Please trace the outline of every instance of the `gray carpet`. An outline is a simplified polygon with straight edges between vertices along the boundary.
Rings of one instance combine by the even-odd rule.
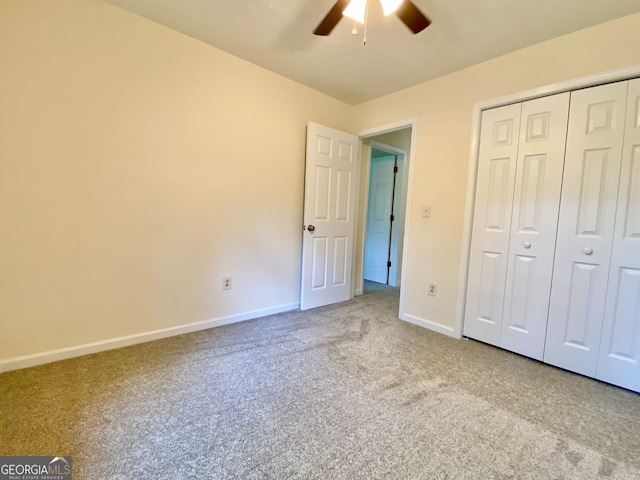
[[[640,396],[472,341],[452,339],[397,320],[398,290],[378,287],[349,302],[304,312],[294,312],[0,375],[0,455],[73,455],[75,479],[224,479],[228,478],[321,479],[551,479],[640,478]]]

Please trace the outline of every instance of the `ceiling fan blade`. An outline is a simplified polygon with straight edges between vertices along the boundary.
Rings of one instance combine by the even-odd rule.
[[[401,5],[396,12],[397,15],[404,24],[415,34],[419,33],[431,24],[431,21],[409,0],[405,0]]]
[[[319,35],[324,36],[329,35],[334,28],[342,18],[344,9],[346,8],[350,1],[351,0],[338,0],[328,13],[316,28],[313,32],[315,35]]]

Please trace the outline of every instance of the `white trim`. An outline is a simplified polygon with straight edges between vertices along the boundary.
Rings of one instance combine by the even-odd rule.
[[[374,140],[369,140],[369,145],[374,148],[384,151],[393,155],[395,154],[400,155],[406,155],[406,151],[402,149]],[[403,128],[408,128],[407,126]]]
[[[516,93],[484,101],[477,102],[474,106],[474,114],[476,107],[481,111],[488,109],[525,101],[551,95],[613,82],[628,80],[640,76],[640,64],[632,66],[585,76]]]
[[[358,296],[363,294],[364,293],[362,288],[360,288],[355,290],[354,291],[354,296]]]
[[[405,119],[374,127],[360,131],[357,135],[361,138],[365,138],[391,132],[409,127],[414,127],[417,123],[417,117],[413,117],[411,118]]]
[[[371,158],[372,150],[368,142],[364,143],[361,138],[362,152],[359,172],[361,177],[358,187],[358,201],[356,223],[359,228],[362,223],[362,238],[358,238],[357,233],[356,234],[355,242],[362,253],[362,260],[360,263],[360,268],[356,271],[356,264],[358,259],[355,255],[354,249],[354,288],[357,281],[360,288],[357,290],[364,294],[364,271],[365,257],[366,221],[368,213],[368,190],[369,192]],[[366,192],[363,204],[362,212],[360,212],[360,187]],[[366,173],[364,180],[365,185],[362,187],[362,175]],[[366,157],[363,157],[365,149],[367,153]]]
[[[363,140],[358,135],[358,149],[356,157],[356,169],[355,167],[356,176],[355,181],[356,189],[354,205],[354,219],[352,233],[352,252],[351,293],[350,298],[352,299],[358,294],[355,288],[356,280],[358,273],[355,268],[356,264],[356,247],[358,227],[359,205],[359,188],[361,179],[360,179],[362,167],[362,159],[361,159],[363,148]],[[363,287],[363,281],[362,283],[362,289]]]
[[[416,143],[418,123],[418,117],[412,119],[412,126],[411,145],[408,154],[408,169],[405,167],[407,178],[406,186],[405,215],[405,224],[403,242],[403,249],[399,308],[399,318],[407,317],[405,304],[406,298],[406,276],[408,261],[407,255],[409,251],[410,229],[410,209],[412,197],[414,173],[414,167],[417,158],[416,149]],[[425,325],[426,329],[431,327]]]
[[[300,303],[291,303],[230,316],[207,320],[174,327],[100,341],[33,354],[10,358],[0,361],[0,373],[34,366],[119,348],[203,330],[253,319],[266,316],[298,309]]]
[[[400,315],[400,319],[404,321],[436,332],[442,334],[456,338],[460,338],[455,334],[454,328],[436,323],[431,321],[419,318],[409,314],[404,313]]]
[[[464,314],[466,301],[467,283],[469,264],[473,218],[473,213],[475,201],[475,191],[477,171],[477,160],[479,149],[479,145],[481,118],[482,111],[476,103],[473,108],[472,127],[472,135],[467,180],[462,242],[459,267],[459,285],[456,304],[456,316],[454,320],[454,330],[456,338],[462,338],[462,334],[464,323]]]
[[[640,64],[637,65],[590,75],[529,90],[514,94],[475,103],[473,107],[472,118],[472,136],[469,161],[462,244],[460,257],[459,280],[454,331],[459,338],[461,338],[463,326],[471,241],[474,203],[481,120],[483,110],[521,102],[541,97],[594,86],[609,83],[640,77]]]

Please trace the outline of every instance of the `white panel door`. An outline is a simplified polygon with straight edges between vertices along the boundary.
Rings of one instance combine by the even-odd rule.
[[[364,263],[364,278],[379,283],[386,284],[388,279],[388,266],[391,231],[391,221],[394,178],[395,156],[386,156],[388,157],[371,158],[371,163],[366,231]]]
[[[500,347],[537,359],[542,360],[544,350],[554,257],[557,224],[564,160],[570,93],[564,93],[525,102],[522,106],[513,208],[508,258],[504,308]]]
[[[490,344],[498,346],[500,341],[509,238],[520,125],[521,103],[484,111],[482,115],[475,202],[468,278],[464,328],[464,335]]]
[[[596,375],[598,379],[640,392],[640,78],[629,82],[625,133],[616,218],[608,288],[602,334]]]
[[[354,212],[359,168],[359,160],[360,140],[355,136],[317,124],[309,122],[307,128],[306,168],[305,175],[304,222],[302,262],[301,297],[301,306],[302,310],[347,300],[351,298],[353,249],[355,226]]]
[[[551,298],[544,361],[557,366],[589,376],[595,376],[598,356],[607,288],[618,191],[627,95],[627,81],[572,92],[565,164]]]

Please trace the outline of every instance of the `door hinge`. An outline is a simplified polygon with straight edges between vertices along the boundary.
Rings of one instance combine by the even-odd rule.
[[[394,166],[394,170],[393,171],[394,173],[398,173],[398,166]]]
[[[390,220],[392,223],[395,219],[395,217],[392,213],[390,216]]]
[[[392,265],[392,262],[390,261],[387,262],[387,266],[389,269]]]

